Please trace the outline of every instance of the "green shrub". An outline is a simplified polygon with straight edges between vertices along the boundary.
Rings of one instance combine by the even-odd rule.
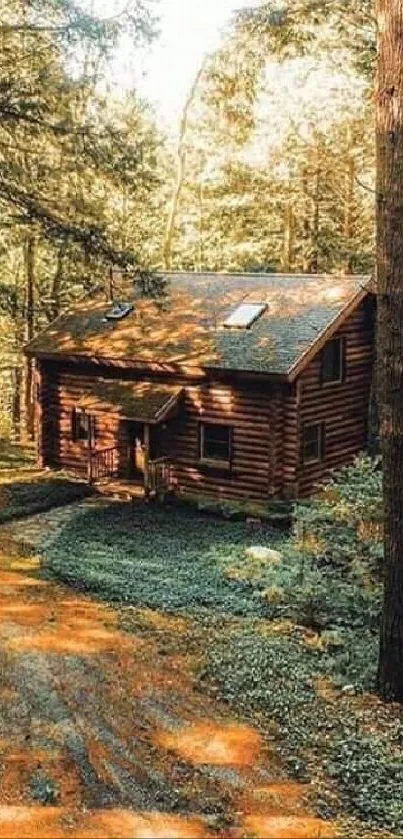
[[[316,498],[296,506],[294,527],[299,550],[306,555],[314,557],[321,566],[328,564],[361,575],[366,572],[379,576],[383,556],[382,535],[382,475],[379,458],[373,459],[367,456],[362,456],[351,466],[344,467],[325,485]]]

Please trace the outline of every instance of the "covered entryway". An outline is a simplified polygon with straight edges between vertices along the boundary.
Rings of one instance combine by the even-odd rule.
[[[142,486],[146,495],[166,491],[170,475],[169,452],[163,452],[161,429],[177,412],[183,388],[179,386],[161,384],[148,381],[135,382],[99,380],[92,385],[91,389],[79,402],[77,407],[96,417],[108,415],[118,421],[115,445],[107,448],[98,447],[96,440],[89,446],[88,459],[88,479],[92,483],[114,478],[120,478]]]

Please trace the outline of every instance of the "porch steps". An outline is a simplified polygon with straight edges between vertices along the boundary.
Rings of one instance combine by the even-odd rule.
[[[129,501],[144,498],[144,486],[140,484],[116,480],[105,480],[107,481],[97,482],[94,486],[97,494],[113,498],[112,499]]]

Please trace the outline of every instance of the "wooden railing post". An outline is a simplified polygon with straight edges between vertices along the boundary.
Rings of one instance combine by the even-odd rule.
[[[93,484],[93,468],[92,457],[92,453],[90,450],[89,452],[87,464],[87,479],[89,484]]]
[[[144,485],[145,497],[148,498],[150,493],[150,476],[149,472],[150,464],[150,427],[147,422],[144,426]]]

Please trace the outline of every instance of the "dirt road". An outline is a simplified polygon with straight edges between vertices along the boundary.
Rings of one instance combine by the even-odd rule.
[[[176,652],[175,639],[192,630],[185,619],[171,618],[155,612],[143,612],[142,625],[151,631],[124,632],[119,611],[59,585],[40,580],[36,558],[21,556],[11,530],[3,527],[0,540],[0,837],[52,838],[67,837],[133,839],[137,837],[256,837],[296,839],[333,836],[336,829],[310,815],[306,802],[307,789],[285,779],[274,750],[258,731],[231,716],[227,708],[197,692],[192,671],[192,658]],[[172,641],[164,651],[156,641],[156,628]]]

